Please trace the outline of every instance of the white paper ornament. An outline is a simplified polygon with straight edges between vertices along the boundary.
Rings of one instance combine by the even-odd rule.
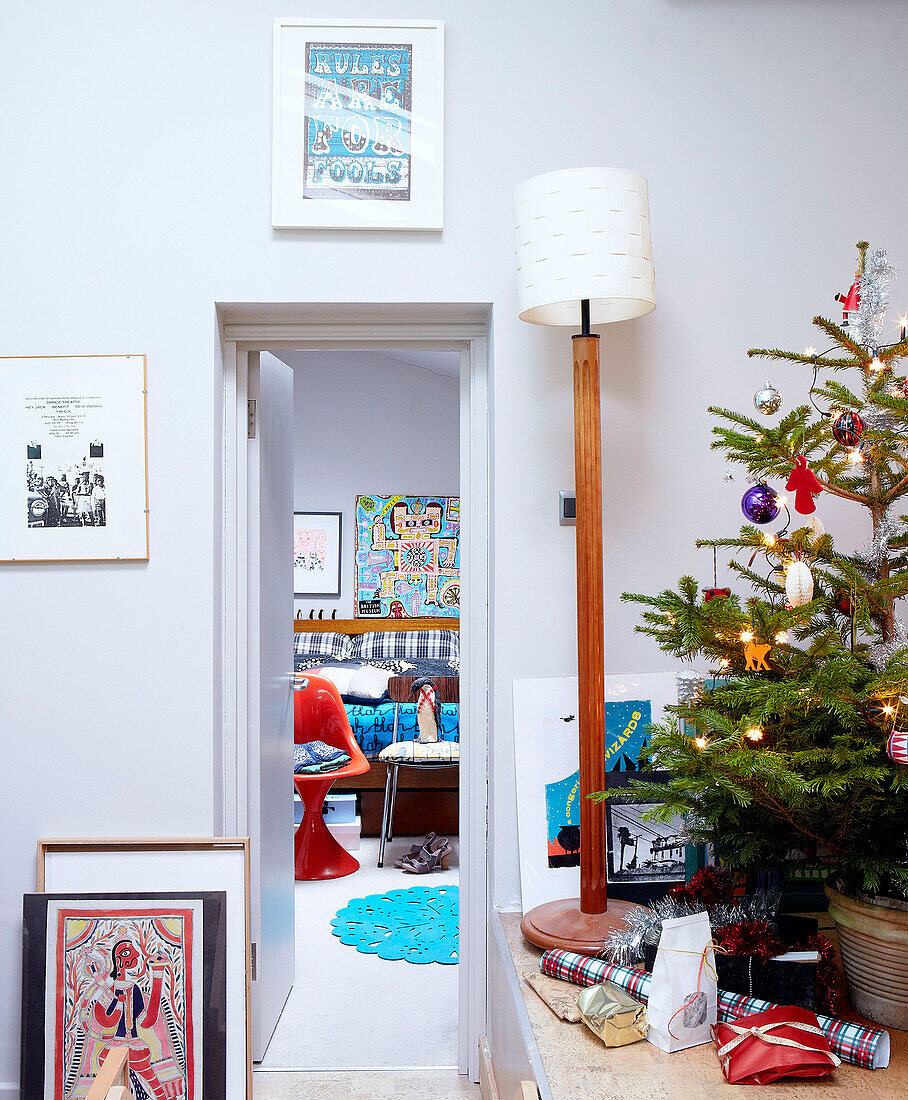
[[[814,542],[822,538],[826,531],[823,524],[815,513],[805,519],[805,526],[811,529],[812,534],[809,541]]]
[[[786,570],[785,585],[787,598],[792,607],[804,606],[813,599],[814,585],[812,574],[807,564],[802,561],[795,560],[790,563]]]

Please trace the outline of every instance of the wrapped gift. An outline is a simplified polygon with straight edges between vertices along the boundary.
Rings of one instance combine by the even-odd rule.
[[[778,1006],[766,1011],[717,1024],[714,1032],[719,1060],[728,1083],[739,1083],[765,1085],[783,1077],[820,1077],[831,1073],[842,1061],[831,1051],[815,1014],[796,1006]]]
[[[623,1046],[646,1038],[648,1027],[646,1007],[612,982],[605,982],[584,988],[577,1000],[577,1006],[583,1023],[598,1036],[608,1048]]]
[[[759,998],[775,1004],[793,1004],[812,1011],[819,1009],[835,1012],[839,1009],[835,987],[835,965],[831,958],[821,960],[818,949],[829,943],[817,935],[817,919],[782,915],[772,921],[750,920],[715,928],[715,937],[720,950],[715,959],[718,987],[729,992]],[[661,930],[655,927],[643,942],[644,967],[649,971],[653,968]],[[801,944],[812,946],[807,950],[795,955],[791,949]]]

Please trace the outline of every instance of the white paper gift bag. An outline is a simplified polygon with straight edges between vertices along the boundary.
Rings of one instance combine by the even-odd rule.
[[[712,1041],[711,1030],[717,1019],[717,993],[716,972],[711,930],[707,913],[703,912],[683,917],[664,920],[649,991],[648,1003],[649,1029],[647,1039],[664,1051],[671,1052]]]

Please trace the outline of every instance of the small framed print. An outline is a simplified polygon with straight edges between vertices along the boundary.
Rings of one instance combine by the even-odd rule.
[[[318,597],[329,598],[340,598],[341,585],[342,512],[295,512],[293,537],[294,553],[294,598]]]
[[[611,793],[606,805],[607,855],[607,879],[609,896],[628,901],[646,903],[665,894],[671,886],[686,882],[686,851],[690,841],[683,817],[677,814],[667,821],[647,820],[646,814],[657,808],[657,804],[641,802],[629,789],[629,784],[636,780],[659,783],[668,779],[668,772],[607,772],[606,789]]]
[[[392,229],[442,230],[443,219],[443,22],[415,20],[403,23],[351,20],[277,19],[274,28],[273,155],[272,223],[275,228]]]
[[[0,357],[0,561],[8,563],[119,560],[148,561],[148,506],[146,460],[146,367],[144,355]]]

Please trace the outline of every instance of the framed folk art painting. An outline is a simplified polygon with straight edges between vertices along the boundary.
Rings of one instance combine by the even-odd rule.
[[[143,355],[0,357],[0,561],[11,563],[104,560],[147,560],[149,555],[146,456],[146,369]]]
[[[218,1100],[226,1095],[226,894],[222,892],[119,893],[25,895],[23,903],[23,966],[21,1095],[24,1100],[66,1100],[85,1096],[111,1052],[127,1050],[127,1072],[132,1094],[154,1100]]]
[[[318,597],[339,598],[341,588],[342,512],[294,512],[293,544],[294,548],[294,598]]]
[[[277,19],[274,26],[273,159],[272,225],[276,228],[294,227],[438,230],[442,229],[443,179],[443,22],[415,20],[403,23],[328,19]]]
[[[221,1100],[252,1100],[251,981],[249,842],[246,837],[168,838],[42,839],[38,841],[37,890],[83,897],[88,894],[112,897],[126,893],[146,899],[167,891],[224,892],[224,924],[226,939],[223,948],[226,972],[223,1001],[224,1025],[228,1038]],[[208,1100],[207,1094],[198,1093],[199,1100]]]

